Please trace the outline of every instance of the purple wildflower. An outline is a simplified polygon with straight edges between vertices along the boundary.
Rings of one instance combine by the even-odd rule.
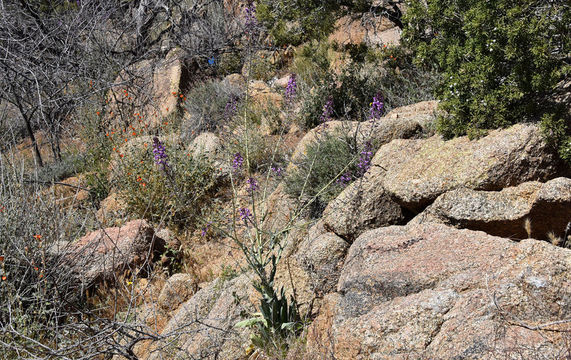
[[[342,175],[336,180],[336,183],[342,186],[344,186],[346,185],[352,180],[351,175],[350,173],[346,173]]]
[[[224,115],[224,119],[229,120],[236,114],[237,110],[237,99],[235,96],[231,96],[231,97],[228,101],[225,107]]]
[[[258,22],[256,18],[256,8],[255,4],[253,0],[248,0],[248,1],[245,8],[245,23],[246,31],[249,32],[253,32],[257,26]]]
[[[234,156],[233,161],[233,169],[236,171],[240,169],[242,167],[244,160],[240,153],[236,153]]]
[[[369,120],[370,119],[377,119],[381,117],[383,115],[384,111],[384,100],[383,96],[379,93],[377,93],[373,98],[373,102],[371,103]]]
[[[327,101],[323,108],[323,111],[320,117],[320,123],[324,123],[330,120],[333,112],[333,98],[330,96]]]
[[[213,222],[208,222],[205,227],[202,228],[201,232],[201,236],[204,237],[206,236],[209,230],[212,223]]]
[[[248,186],[248,190],[249,192],[253,192],[258,189],[258,185],[257,181],[253,178],[248,178],[247,181]]]
[[[359,161],[357,165],[360,169],[363,174],[370,168],[371,164],[372,155],[373,155],[372,151],[372,147],[371,142],[367,141],[361,153],[360,152],[361,155]]]
[[[252,215],[249,209],[247,208],[240,208],[239,211],[240,218],[245,221],[247,221],[251,216]]]
[[[283,168],[278,166],[272,166],[271,169],[276,175],[277,176],[282,176],[283,170]]]
[[[296,74],[294,73],[290,76],[285,92],[285,99],[287,103],[290,103],[295,98],[297,89]]]
[[[157,165],[161,166],[164,171],[168,166],[168,156],[165,149],[164,145],[159,141],[158,137],[154,137],[153,140],[153,148],[154,160]]]

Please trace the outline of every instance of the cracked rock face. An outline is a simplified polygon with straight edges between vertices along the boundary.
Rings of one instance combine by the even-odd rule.
[[[465,228],[484,231],[489,234],[497,236],[521,239],[528,237],[525,228],[525,220],[530,219],[530,237],[538,239],[548,239],[548,233],[553,232],[558,235],[563,232],[567,224],[571,219],[571,179],[561,177],[549,181],[545,183],[533,182],[524,183],[516,187],[506,188],[500,191],[480,191],[469,189],[457,189],[446,193],[438,197],[436,201],[410,222],[412,223],[435,222],[449,225],[459,228]]]
[[[532,330],[525,328],[571,317],[571,251],[553,246],[546,242],[529,239],[518,243],[475,231],[454,229],[441,224],[418,224],[405,226],[394,226],[372,230],[361,235],[350,248],[342,270],[336,291],[326,296],[320,314],[310,328],[307,348],[312,351],[307,358],[365,359],[456,358],[469,359],[516,358],[561,358],[566,348],[561,333]],[[571,330],[571,323],[549,325],[548,329]]]
[[[400,205],[414,212],[418,212],[431,203],[440,195],[448,191],[462,187],[480,190],[500,190],[505,187],[514,186],[527,181],[544,181],[560,176],[569,176],[569,168],[558,161],[557,157],[544,141],[540,130],[537,126],[528,124],[519,124],[506,129],[492,131],[488,136],[472,141],[465,137],[460,137],[446,142],[438,136],[419,140],[395,140],[379,149],[372,162],[372,166],[387,170],[382,172],[382,186]]]

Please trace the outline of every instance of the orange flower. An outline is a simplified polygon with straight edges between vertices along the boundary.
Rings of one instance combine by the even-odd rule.
[[[184,97],[183,94],[180,94],[180,98],[183,98]]]
[[[2,280],[5,281],[6,281],[7,277],[6,276],[2,276]]]
[[[118,155],[122,158],[124,157],[124,154],[122,154]]]
[[[4,256],[0,256],[0,262],[3,262],[4,260]]]
[[[178,94],[176,92],[172,92],[172,95],[176,96]]]
[[[169,109],[170,108],[166,107],[166,111],[169,111]]]
[[[100,113],[98,110],[96,113],[99,117]]]
[[[146,183],[142,183],[142,186],[145,187],[146,185]]]
[[[133,132],[132,135],[135,136],[136,136],[136,132]]]
[[[33,236],[36,240],[41,240],[42,236],[42,235],[37,234]]]
[[[38,267],[34,267],[34,270],[37,271],[40,269]]]

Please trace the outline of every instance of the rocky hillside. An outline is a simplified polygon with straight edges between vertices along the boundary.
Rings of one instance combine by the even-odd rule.
[[[11,134],[0,158],[0,291],[0,348],[7,359],[286,359],[571,359],[571,163],[568,151],[570,124],[566,67],[548,75],[543,69],[562,65],[559,56],[533,65],[549,87],[527,82],[526,73],[510,52],[485,61],[477,55],[467,63],[491,62],[478,73],[468,65],[450,69],[458,61],[450,51],[448,62],[433,51],[449,52],[449,45],[469,58],[479,42],[460,43],[461,33],[488,26],[462,13],[462,26],[442,24],[436,15],[443,2],[434,0],[427,9],[420,2],[378,1],[325,4],[264,0],[240,2],[224,1],[198,5],[165,2],[165,6],[123,4],[121,12],[148,25],[126,30],[134,39],[114,34],[122,50],[138,54],[112,69],[108,85],[89,84],[82,103],[57,125],[67,131],[57,133],[0,92],[7,116],[21,115],[29,134],[0,122],[0,129]],[[505,78],[514,86],[493,88],[488,97],[475,100],[468,95],[478,93],[505,65],[504,58],[516,69]],[[84,12],[92,4],[88,1],[50,10],[39,5],[38,17]],[[561,25],[551,11],[568,16],[568,9],[556,3],[536,9],[536,17]],[[500,26],[511,26],[521,10],[515,4]],[[118,16],[100,20],[116,32],[123,23]],[[545,55],[540,45],[529,38],[537,57]],[[232,20],[226,32],[219,27],[224,16]],[[448,76],[455,71],[461,74],[450,87]],[[519,47],[498,35],[499,40],[519,51]],[[549,91],[553,99],[536,106]],[[428,25],[418,20],[422,8]],[[84,43],[98,40],[85,35]]]

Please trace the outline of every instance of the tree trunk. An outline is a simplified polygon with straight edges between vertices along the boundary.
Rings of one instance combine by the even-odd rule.
[[[39,166],[43,168],[44,165],[39,148],[38,144],[35,137],[31,124],[31,120],[23,114],[22,113],[22,118],[23,118],[26,125],[26,128],[33,147],[35,156]]]

